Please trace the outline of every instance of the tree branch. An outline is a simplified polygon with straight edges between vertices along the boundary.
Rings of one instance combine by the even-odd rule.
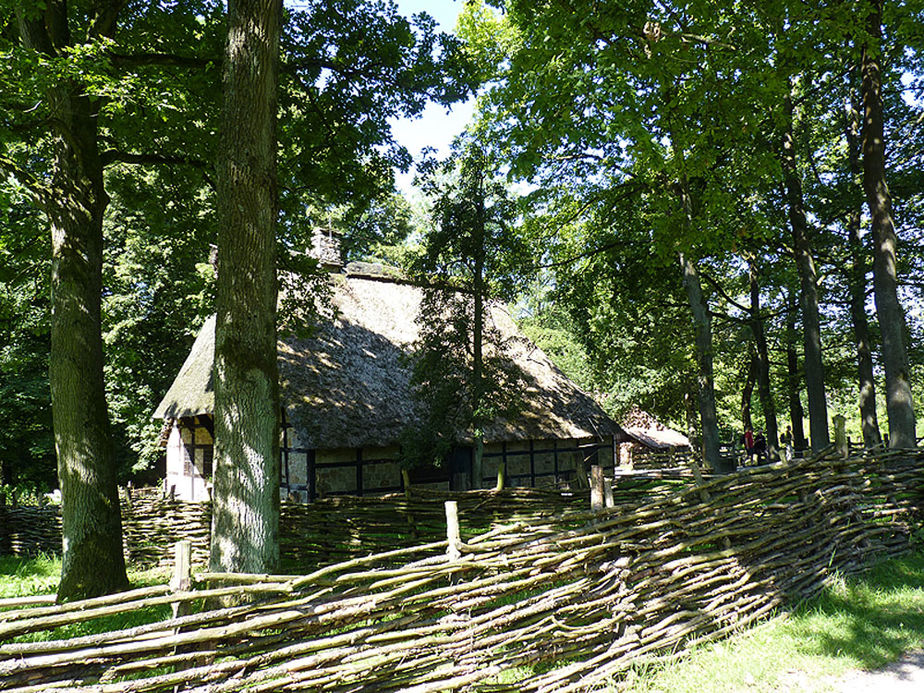
[[[701,271],[701,276],[711,285],[715,288],[718,293],[730,303],[746,313],[750,314],[751,310],[751,307],[746,307],[739,303],[734,299],[730,297],[714,278],[713,278],[707,273]]]
[[[132,54],[110,53],[110,58],[114,65],[123,67],[154,66],[175,67],[199,69],[213,65],[220,68],[223,59],[220,55],[211,57],[203,56],[186,56],[162,53],[142,53]]]
[[[203,169],[209,169],[211,164],[203,160],[179,155],[171,155],[147,153],[131,153],[112,149],[101,152],[100,157],[104,166],[118,162],[139,165],[181,164]]]
[[[51,198],[51,190],[39,179],[30,172],[19,165],[11,159],[3,155],[0,155],[0,171],[5,172],[9,176],[17,180],[25,189],[34,202],[39,206],[43,206],[46,201]]]
[[[375,61],[362,65],[352,66],[319,57],[311,57],[295,59],[283,60],[280,64],[280,73],[296,78],[301,82],[300,74],[310,68],[317,68],[326,69],[340,76],[356,81],[381,81],[383,89],[392,89],[398,91],[405,91],[418,95],[425,96],[437,101],[441,99],[441,85],[434,85],[429,88],[420,89],[412,85],[403,84],[399,75],[395,75],[386,65]]]
[[[98,37],[103,36],[111,38],[115,32],[119,15],[127,3],[127,0],[102,0],[94,4],[93,19],[88,33],[92,37]]]

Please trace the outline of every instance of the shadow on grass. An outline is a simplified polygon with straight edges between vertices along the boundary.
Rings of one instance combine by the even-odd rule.
[[[818,597],[796,611],[790,625],[790,631],[800,639],[800,649],[809,654],[837,657],[851,657],[868,669],[879,668],[895,660],[909,650],[920,647],[924,644],[924,553],[918,553],[881,564],[864,574],[835,584]]]
[[[0,556],[0,598],[12,598],[54,593],[56,589],[60,573],[60,559],[52,556],[43,555],[35,557]]]
[[[0,556],[0,578],[7,577],[25,578],[36,577],[55,577],[60,571],[60,559],[52,556],[41,555],[33,557]]]

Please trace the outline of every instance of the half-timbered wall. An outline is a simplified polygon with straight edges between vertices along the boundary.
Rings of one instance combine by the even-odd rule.
[[[195,502],[202,502],[210,499],[213,456],[213,431],[211,417],[199,416],[175,420],[170,432],[167,444],[165,489],[168,494],[180,499]]]
[[[308,503],[317,498],[341,495],[376,495],[403,490],[397,446],[316,450],[305,447],[291,424],[285,423],[282,431],[280,477],[281,497]],[[508,486],[527,487],[553,487],[572,482],[581,461],[586,472],[596,463],[611,471],[615,465],[612,438],[601,440],[536,440],[485,444],[482,487],[492,487],[496,482],[498,466],[506,463],[506,482]],[[211,484],[212,462],[212,438],[211,419],[205,416],[178,420],[171,431],[168,443],[166,491],[172,490],[177,498],[197,502],[208,500]],[[411,474],[414,485],[446,490],[451,489],[449,469],[434,469],[422,474]]]
[[[533,487],[549,487],[571,482],[574,478],[579,462],[583,462],[585,471],[589,472],[591,465],[599,465],[609,472],[614,468],[614,452],[612,438],[600,439],[534,440],[487,444],[483,455],[485,476],[483,485],[493,485],[496,481],[498,468],[506,462],[506,482],[508,486]]]

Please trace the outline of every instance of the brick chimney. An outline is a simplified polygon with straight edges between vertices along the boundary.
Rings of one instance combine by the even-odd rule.
[[[314,227],[311,247],[308,252],[308,256],[318,259],[322,267],[331,272],[338,272],[342,270],[343,266],[340,243],[340,232],[328,227]]]

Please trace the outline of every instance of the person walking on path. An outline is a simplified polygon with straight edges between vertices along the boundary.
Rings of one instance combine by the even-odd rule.
[[[743,439],[746,455],[744,463],[744,467],[751,464],[754,448],[754,436],[751,429],[747,428],[744,433]]]
[[[786,462],[792,461],[794,455],[793,442],[793,438],[791,426],[787,426],[786,430],[781,437],[781,442],[783,445],[783,457]]]

